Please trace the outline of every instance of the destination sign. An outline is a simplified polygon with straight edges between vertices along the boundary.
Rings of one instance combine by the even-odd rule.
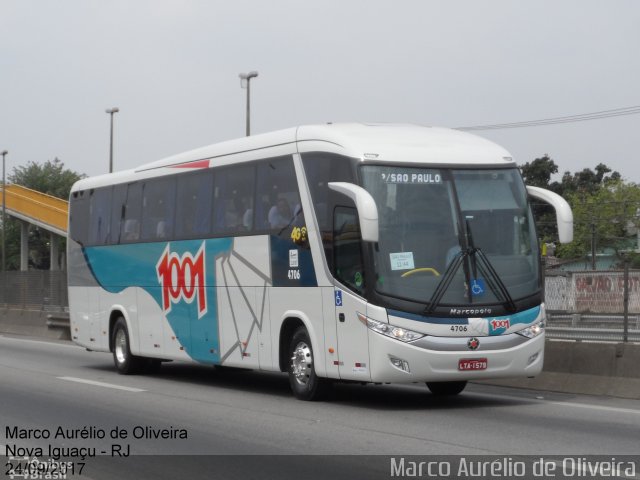
[[[440,173],[432,172],[394,172],[392,173],[381,173],[382,180],[386,183],[399,184],[442,184],[442,177]]]

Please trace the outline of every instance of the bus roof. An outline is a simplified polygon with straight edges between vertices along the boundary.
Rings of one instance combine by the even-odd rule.
[[[328,123],[324,124],[302,126],[226,141],[185,152],[129,170],[81,180],[74,185],[73,191],[143,178],[160,174],[159,170],[178,166],[209,167],[233,162],[232,155],[243,154],[237,161],[244,161],[259,157],[262,152],[266,156],[299,152],[326,151],[360,159],[364,162],[380,162],[461,166],[515,166],[510,153],[498,145],[484,138],[454,129],[403,124]]]

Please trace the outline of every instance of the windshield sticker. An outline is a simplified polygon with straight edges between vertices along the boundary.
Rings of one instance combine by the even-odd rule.
[[[475,278],[477,279],[472,279],[471,284],[471,288],[472,296],[482,296],[485,292],[485,283],[483,279],[481,278]]]
[[[400,252],[398,253],[390,253],[390,262],[392,270],[405,270],[414,269],[415,267],[414,263],[413,252]]]
[[[383,182],[391,184],[442,184],[442,179],[441,174],[437,173],[381,173],[381,177]]]

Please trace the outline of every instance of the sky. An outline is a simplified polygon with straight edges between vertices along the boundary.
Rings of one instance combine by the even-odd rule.
[[[245,92],[237,74],[255,69],[260,75],[251,82],[251,131],[261,133],[304,124],[331,122],[394,122],[459,127],[551,118],[640,105],[640,0],[325,0],[318,2],[307,0],[0,0],[0,151],[7,149],[7,174],[17,166],[60,158],[69,169],[92,176],[109,171],[109,116],[104,109],[118,107],[114,120],[114,170],[128,169],[183,151],[245,135]],[[640,182],[640,114],[598,120],[536,127],[473,132],[506,147],[520,165],[548,153],[558,165],[561,172],[593,168],[602,161],[630,181]]]

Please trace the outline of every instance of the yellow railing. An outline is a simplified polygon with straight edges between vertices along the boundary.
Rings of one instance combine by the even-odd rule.
[[[6,208],[10,213],[12,211],[22,216],[53,227],[66,232],[68,227],[68,202],[64,200],[18,185],[12,184],[7,184],[6,189]],[[0,208],[2,205],[2,188],[0,184]]]

